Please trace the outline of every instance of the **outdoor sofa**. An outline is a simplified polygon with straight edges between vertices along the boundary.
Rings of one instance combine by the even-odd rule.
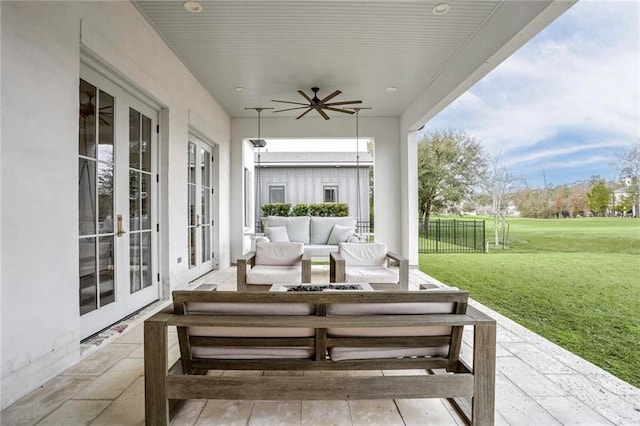
[[[415,398],[449,398],[473,425],[492,425],[494,418],[496,334],[495,321],[467,304],[468,292],[454,290],[428,290],[413,292],[345,292],[292,293],[286,292],[252,293],[205,291],[173,291],[173,306],[147,319],[144,324],[145,410],[146,425],[166,425],[186,399],[270,400],[341,400]],[[206,375],[209,370],[318,371],[347,370],[392,370],[406,370],[404,376],[330,376],[280,375],[246,376]],[[472,366],[459,357],[464,325],[474,329]],[[168,366],[168,329],[176,325],[181,356],[174,365]]]
[[[274,242],[300,242],[304,244],[305,254],[314,257],[328,257],[329,253],[338,251],[338,243],[343,242],[360,242],[356,232],[356,217],[332,217],[298,216],[293,217],[267,216],[264,220],[264,236],[255,237],[256,243],[269,241]]]

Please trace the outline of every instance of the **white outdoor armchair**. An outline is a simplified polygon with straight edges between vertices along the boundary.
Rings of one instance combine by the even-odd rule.
[[[374,289],[385,290],[408,290],[408,259],[388,251],[385,243],[340,243],[338,252],[330,254],[330,282],[360,282],[369,283]],[[398,266],[398,272],[388,267],[391,262],[396,262]]]
[[[275,283],[311,283],[311,258],[304,255],[304,244],[297,242],[282,243],[266,242],[256,243],[256,250],[249,253],[237,260],[237,291],[268,291],[271,285]]]

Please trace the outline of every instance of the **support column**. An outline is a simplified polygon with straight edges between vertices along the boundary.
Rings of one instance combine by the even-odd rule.
[[[409,259],[409,267],[418,267],[418,191],[417,148],[417,131],[408,131],[402,130],[401,139],[401,169],[402,203],[401,216],[402,250],[401,254]]]

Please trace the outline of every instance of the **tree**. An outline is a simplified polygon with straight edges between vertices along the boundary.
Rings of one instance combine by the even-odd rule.
[[[633,201],[633,208],[635,217],[640,217],[640,139],[627,150],[620,153],[616,156],[616,162],[612,164],[618,171],[619,177],[625,181],[625,186]]]
[[[500,233],[504,238],[505,214],[509,202],[508,195],[518,190],[519,182],[506,167],[502,166],[499,155],[496,155],[491,162],[482,185],[487,192],[491,195],[492,201],[492,208],[491,212],[494,222],[494,242],[496,246],[499,245]],[[501,226],[497,223],[501,220]]]
[[[435,131],[425,136],[418,144],[418,155],[419,205],[421,217],[427,220],[434,206],[460,202],[473,193],[474,187],[484,175],[487,167],[487,160],[478,141],[462,132],[446,131]]]
[[[594,185],[593,185],[591,189],[587,194],[587,204],[590,210],[593,212],[603,216],[612,199],[612,192],[606,185],[604,180],[601,180]]]

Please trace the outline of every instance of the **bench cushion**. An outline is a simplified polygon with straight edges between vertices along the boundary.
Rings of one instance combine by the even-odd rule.
[[[383,315],[406,314],[416,315],[446,313],[454,313],[454,303],[361,303],[355,304],[349,303],[347,304],[332,304],[327,306],[327,315]],[[446,356],[449,349],[448,345],[433,347],[409,348],[395,347],[391,348],[383,347],[341,347],[329,348],[328,352],[332,360],[391,358],[414,356]],[[450,336],[452,331],[451,327],[445,326],[422,326],[420,327],[351,327],[329,328],[327,332],[329,337],[383,337],[406,336]]]
[[[288,235],[287,230],[285,226],[277,226],[273,227],[265,227],[265,233],[266,237],[268,237],[271,242],[290,242]]]
[[[302,359],[311,358],[314,354],[313,348],[269,348],[247,347],[240,348],[236,347],[192,347],[192,354],[196,357],[214,359],[280,359],[284,358],[293,359]]]
[[[356,224],[356,219],[353,217],[310,217],[310,239],[309,244],[318,244],[322,245],[327,244],[332,231],[335,225],[347,227],[354,231]]]
[[[330,359],[334,361],[365,359],[396,358],[418,356],[446,356],[448,351],[448,345],[441,347],[407,348],[355,348],[341,347],[329,349]]]
[[[266,220],[266,227],[271,227],[284,226],[286,227],[289,240],[293,242],[300,242],[308,245],[310,241],[309,233],[310,227],[310,219],[308,216],[292,217],[268,216]]]
[[[237,315],[265,315],[288,316],[302,316],[314,314],[314,307],[310,304],[298,303],[218,303],[190,302],[186,304],[186,313],[192,314]],[[268,327],[227,327],[205,326],[191,326],[188,333],[192,336],[231,337],[313,337],[315,333],[314,328],[290,328]],[[235,348],[239,353],[250,348]],[[201,356],[205,356],[205,352],[199,349]],[[248,351],[255,354],[261,351]],[[221,352],[216,353],[221,356],[225,353]]]

